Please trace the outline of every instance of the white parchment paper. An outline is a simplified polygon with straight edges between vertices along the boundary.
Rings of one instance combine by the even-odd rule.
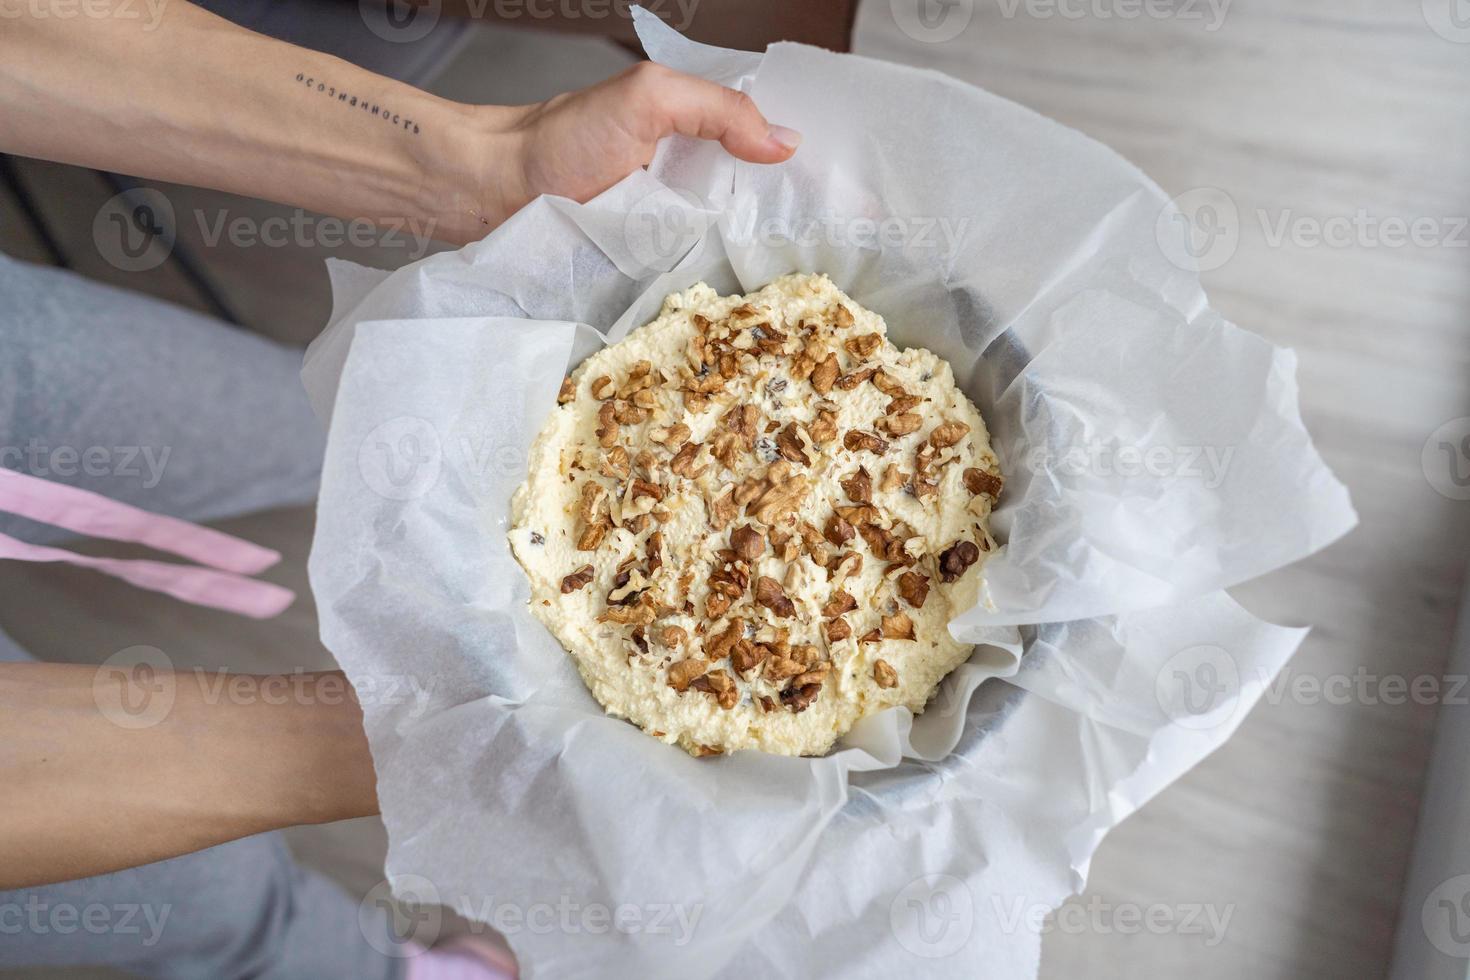
[[[388,274],[334,263],[334,319],[309,352],[304,379],[331,430],[310,572],[326,641],[360,690],[390,839],[389,874],[398,895],[444,903],[506,932],[528,977],[1034,976],[1039,953],[1038,915],[1081,887],[1092,852],[1109,829],[1225,741],[1305,634],[1259,622],[1220,591],[1321,549],[1356,523],[1347,495],[1318,457],[1298,416],[1294,357],[1211,312],[1195,275],[1170,263],[1166,196],[1112,151],[1016,105],[939,75],[783,43],[760,56],[696,45],[642,16],[638,27],[653,58],[749,91],[767,115],[805,134],[798,156],[777,168],[739,164],[711,145],[670,139],[653,164],[586,205],[542,197],[483,241]],[[948,359],[988,422],[1009,483],[994,523],[1007,548],[986,565],[987,602],[951,624],[956,635],[981,645],[920,718],[898,709],[869,719],[825,759],[788,759],[752,753],[696,761],[601,713],[561,648],[525,609],[529,590],[506,545],[510,498],[564,372],[594,348],[651,318],[664,294],[702,279],[724,292],[747,291],[789,271],[825,271],[858,302],[884,315],[895,343],[926,346]]]

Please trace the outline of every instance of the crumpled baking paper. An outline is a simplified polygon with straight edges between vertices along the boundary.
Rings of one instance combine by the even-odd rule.
[[[1257,621],[1221,590],[1320,550],[1356,523],[1347,495],[1319,458],[1298,416],[1294,357],[1210,311],[1196,275],[1171,263],[1176,225],[1160,189],[1105,147],[1005,100],[936,74],[785,43],[755,55],[691,43],[642,15],[639,32],[654,59],[750,92],[767,115],[805,134],[795,159],[774,168],[738,164],[715,145],[671,138],[652,164],[586,205],[542,197],[482,241],[389,274],[333,263],[334,319],[310,351],[303,376],[330,430],[311,569],[324,640],[360,689],[390,843],[388,875],[398,896],[446,904],[507,934],[528,977],[1035,976],[1042,916],[1083,885],[1090,857],[1108,830],[1225,741],[1306,633]],[[868,719],[827,758],[795,760],[749,752],[698,761],[602,714],[559,645],[527,612],[528,586],[506,545],[510,498],[564,373],[586,354],[653,316],[664,294],[703,279],[723,292],[746,292],[790,271],[824,271],[859,303],[885,316],[895,343],[926,346],[947,358],[986,419],[1009,482],[994,524],[1006,548],[985,566],[985,601],[951,623],[956,635],[980,645],[918,719],[898,708]]]

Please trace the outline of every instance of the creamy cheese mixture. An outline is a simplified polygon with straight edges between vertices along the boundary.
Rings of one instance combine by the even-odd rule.
[[[531,609],[570,652],[593,695],[611,713],[699,756],[748,748],[790,755],[823,754],[863,716],[897,704],[920,713],[945,675],[968,658],[972,648],[951,638],[946,623],[977,600],[981,564],[995,549],[987,521],[1003,484],[983,421],[955,384],[948,364],[921,348],[900,351],[887,340],[884,320],[850,300],[824,276],[791,275],[747,296],[721,297],[703,283],[667,297],[658,318],[589,358],[566,380],[557,406],[532,448],[527,479],[514,496],[511,544],[532,585]]]

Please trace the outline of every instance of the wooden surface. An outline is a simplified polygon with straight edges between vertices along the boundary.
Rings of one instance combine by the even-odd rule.
[[[1434,218],[1449,235],[1455,217],[1470,214],[1470,47],[1435,35],[1413,0],[1235,0],[1215,31],[1203,19],[1105,16],[1130,9],[1127,0],[1062,0],[1083,17],[1041,16],[1055,4],[978,0],[952,8],[972,19],[953,40],[929,44],[904,33],[894,12],[913,0],[878,0],[860,9],[855,45],[858,53],[937,68],[1028,105],[1115,147],[1174,194],[1209,186],[1227,191],[1241,215],[1239,250],[1205,279],[1215,305],[1233,320],[1299,352],[1304,415],[1325,457],[1352,491],[1364,523],[1351,537],[1314,559],[1239,590],[1241,600],[1267,619],[1315,627],[1291,669],[1312,678],[1438,675],[1449,645],[1470,537],[1470,505],[1433,491],[1420,464],[1421,447],[1440,423],[1470,414],[1470,247],[1275,243],[1265,231],[1283,219]],[[1371,696],[1324,704],[1286,696],[1258,706],[1230,744],[1132,818],[1101,846],[1082,906],[1102,910],[1054,923],[1044,942],[1043,977],[1333,978],[1382,976],[1388,964],[1434,715],[1433,704],[1388,704]],[[325,663],[308,600],[275,623],[237,627],[221,642],[217,619],[70,569],[0,569],[0,623],[49,660],[98,661],[132,642],[159,645],[182,662],[268,669]],[[610,75],[627,57],[594,41],[486,31],[436,86],[447,95],[484,101],[523,101]],[[305,340],[325,310],[325,278],[313,252],[212,249],[207,267],[248,326],[283,339]],[[298,854],[361,893],[378,879],[383,838],[372,821],[294,832]],[[303,590],[310,515],[296,511],[245,518],[229,526],[285,553],[278,577]],[[1222,940],[1184,930],[1128,932],[1126,909],[1156,907],[1177,916],[1198,905],[1231,915]],[[36,249],[12,222],[13,204],[0,197],[0,249]],[[90,243],[90,212],[59,221],[59,233],[80,253]],[[35,167],[41,186],[76,187],[74,176]],[[178,191],[189,207],[216,208],[220,197]],[[156,276],[158,292],[183,295],[176,275]]]

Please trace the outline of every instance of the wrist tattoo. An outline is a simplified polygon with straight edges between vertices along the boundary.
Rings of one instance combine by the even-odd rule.
[[[313,91],[326,95],[346,107],[360,110],[365,113],[413,135],[420,134],[420,127],[416,122],[381,104],[338,89],[334,86],[299,72],[294,79]]]

